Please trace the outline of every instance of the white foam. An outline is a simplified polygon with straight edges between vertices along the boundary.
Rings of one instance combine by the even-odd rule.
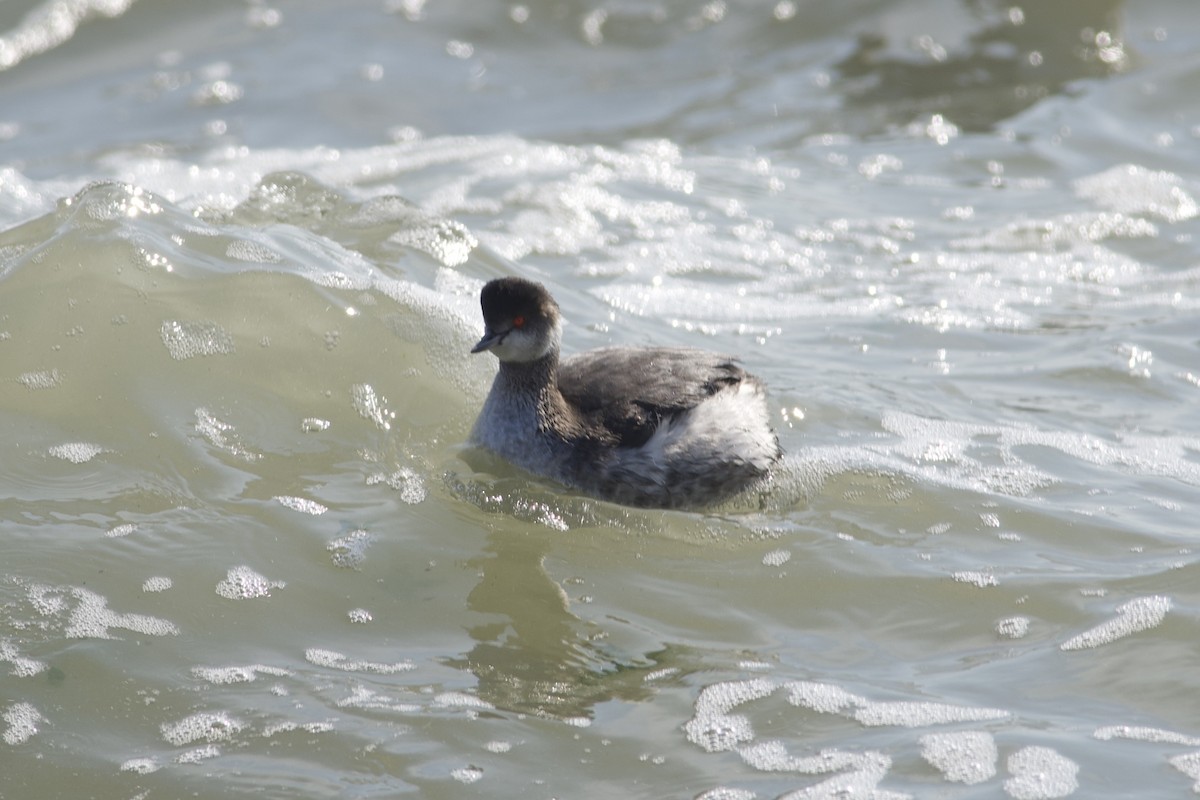
[[[249,665],[245,666],[215,667],[194,667],[191,671],[193,675],[215,685],[224,685],[256,681],[259,675],[268,675],[276,677],[282,677],[294,674],[288,669],[263,665]]]
[[[39,390],[52,389],[62,384],[62,375],[58,369],[50,369],[23,373],[17,377],[17,381],[31,390]]]
[[[33,584],[28,587],[27,594],[30,604],[42,615],[48,617],[57,615],[66,611],[68,607],[66,596],[70,589],[62,589],[42,584]]]
[[[1170,765],[1190,778],[1194,781],[1192,789],[1193,793],[1200,794],[1200,751],[1171,757],[1169,760]]]
[[[78,602],[72,610],[64,634],[68,638],[88,638],[109,639],[116,638],[109,632],[109,628],[119,628],[142,634],[155,636],[178,635],[179,629],[171,622],[152,616],[137,614],[120,614],[108,608],[106,598],[85,588],[73,587],[70,592]]]
[[[961,706],[931,702],[909,701],[876,702],[848,692],[834,685],[804,681],[788,683],[789,695],[788,700],[793,705],[824,713],[844,713],[866,726],[886,726],[917,727],[934,724],[1004,719],[1010,716],[1009,712],[994,708]]]
[[[247,566],[243,565],[228,570],[226,578],[218,583],[216,587],[217,594],[228,599],[248,599],[270,596],[272,589],[285,587],[285,581],[272,581]]]
[[[693,717],[683,726],[688,740],[709,752],[718,752],[731,750],[754,737],[752,726],[746,716],[728,713],[734,708],[744,703],[767,696],[777,689],[777,684],[764,678],[746,681],[722,682],[705,687],[696,698]]]
[[[141,775],[150,774],[159,770],[161,766],[154,758],[146,757],[129,759],[123,762],[120,767],[120,772],[132,772]]]
[[[489,710],[495,708],[492,704],[473,695],[462,692],[448,691],[437,694],[434,698],[434,705],[446,708],[461,708],[477,710]]]
[[[415,704],[399,702],[393,699],[361,685],[353,687],[351,695],[338,701],[336,705],[340,708],[355,708],[381,710],[403,713],[415,713],[421,711],[421,707]]]
[[[246,461],[255,461],[262,458],[261,454],[250,451],[238,441],[235,429],[232,425],[221,420],[214,415],[206,408],[200,407],[195,410],[195,430],[215,447],[228,453],[233,456]]]
[[[235,351],[234,338],[217,323],[207,321],[197,322],[182,322],[178,320],[164,320],[160,329],[160,336],[171,357],[176,360],[185,360],[196,357],[229,354]]]
[[[451,771],[451,777],[463,784],[471,784],[480,780],[484,774],[482,769],[472,765],[458,768]]]
[[[1015,752],[1007,759],[1007,767],[1012,776],[1004,784],[1005,792],[1016,800],[1045,800],[1068,796],[1078,789],[1078,765],[1050,748],[1039,746],[1029,746]]]
[[[879,773],[881,778],[890,767],[892,760],[883,754],[871,751],[856,753],[835,749],[824,749],[816,755],[797,757],[790,754],[781,741],[767,741],[739,748],[738,752],[747,764],[758,770],[778,772],[794,772],[804,774],[824,774],[832,772],[850,771]]]
[[[248,240],[240,239],[231,241],[226,247],[226,256],[236,260],[250,263],[267,264],[277,264],[283,261],[281,255],[265,244]]]
[[[351,386],[351,398],[353,406],[360,416],[372,422],[382,430],[390,430],[390,421],[395,417],[394,412],[389,411],[386,407],[386,401],[379,396],[371,385],[363,383]]]
[[[1171,607],[1170,597],[1160,596],[1148,596],[1133,599],[1117,607],[1117,617],[1073,637],[1060,645],[1061,649],[1065,651],[1095,648],[1141,631],[1156,627],[1162,623]]]
[[[957,732],[928,734],[920,737],[923,758],[949,781],[972,785],[986,781],[995,776],[997,770],[998,752],[993,736],[984,732],[961,731]]]
[[[44,662],[22,656],[17,646],[9,640],[0,638],[0,662],[8,662],[11,666],[10,674],[16,677],[30,677],[38,674],[46,669],[48,665]]]
[[[406,224],[389,237],[388,241],[393,242],[422,251],[432,256],[446,267],[455,267],[463,264],[468,260],[478,241],[464,225],[453,220],[437,218],[417,211],[415,215],[405,220]]]
[[[54,446],[48,449],[48,455],[76,464],[86,463],[102,453],[106,452],[105,448],[95,444],[84,442],[73,442]]]
[[[755,792],[749,790],[729,787],[716,787],[716,788],[706,791],[696,796],[695,800],[753,800],[757,796]]]
[[[994,628],[997,634],[1005,638],[1014,639],[1022,638],[1027,635],[1030,623],[1030,619],[1022,616],[1012,616],[997,621]]]
[[[1150,214],[1171,222],[1177,222],[1195,217],[1200,211],[1196,201],[1183,186],[1183,180],[1176,174],[1163,171],[1153,171],[1137,165],[1124,164],[1075,181],[1075,190],[1080,197],[1091,200],[1108,209],[1130,214]]]
[[[963,722],[987,721],[1005,719],[1011,716],[1009,712],[999,709],[983,707],[971,707],[929,702],[898,701],[896,702],[874,702],[866,704],[854,713],[854,719],[867,726],[885,726],[918,727]]]
[[[800,771],[831,771],[827,767],[837,770],[841,773],[809,787],[779,796],[781,800],[835,800],[849,797],[867,800],[912,800],[910,795],[878,789],[878,785],[886,776],[891,767],[892,759],[886,755],[875,750],[858,753],[836,750],[826,750],[815,756],[802,760],[806,769]]]
[[[366,551],[373,539],[367,531],[359,529],[334,540],[328,544],[326,549],[333,563],[337,566],[345,568],[357,568],[365,561]]]
[[[367,478],[367,485],[375,485],[379,483],[384,483],[398,492],[402,501],[409,504],[417,504],[424,500],[427,492],[424,481],[419,474],[408,468],[402,468],[390,473],[373,475]]]
[[[24,743],[38,733],[38,724],[47,720],[32,704],[25,702],[19,702],[11,705],[0,714],[0,718],[5,722],[6,727],[1,737],[5,743],[15,746]]]
[[[1091,435],[1071,432],[1045,431],[1031,427],[966,423],[924,418],[897,411],[886,411],[880,423],[886,431],[900,437],[901,441],[869,446],[870,451],[883,457],[898,456],[903,462],[886,462],[883,466],[903,468],[922,478],[959,488],[1025,495],[1037,488],[1054,483],[1057,479],[1029,463],[1019,452],[1021,448],[1048,447],[1089,464],[1124,467],[1139,474],[1173,478],[1194,485],[1200,485],[1200,466],[1191,455],[1200,448],[1200,439],[1118,432],[1115,441],[1107,441]]]
[[[159,728],[164,739],[169,743],[176,746],[184,746],[198,741],[215,742],[229,741],[246,726],[243,722],[223,712],[199,712],[172,723],[163,723]]]
[[[118,538],[128,536],[137,530],[137,525],[132,523],[127,523],[113,527],[105,532],[105,536],[109,538]]]
[[[324,733],[336,730],[334,722],[330,721],[299,723],[287,721],[270,724],[263,728],[262,735],[266,738],[285,733],[296,731],[303,731],[309,733]]]
[[[356,608],[346,612],[350,622],[357,624],[365,624],[373,621],[373,616],[368,610],[361,608]]]
[[[1200,737],[1197,737],[1168,730],[1149,727],[1118,725],[1098,728],[1093,733],[1094,738],[1104,741],[1116,738],[1158,743],[1178,744],[1188,746],[1200,746]]]
[[[956,582],[967,583],[980,588],[984,588],[997,586],[998,582],[994,575],[990,573],[979,571],[956,571],[952,576]]]
[[[175,759],[175,763],[180,764],[194,764],[217,757],[221,754],[220,748],[213,744],[209,744],[201,747],[190,750],[180,754]]]
[[[298,512],[318,516],[327,512],[328,508],[320,503],[309,499],[295,496],[275,496],[273,499],[288,508]]]
[[[790,560],[792,555],[790,551],[785,549],[779,549],[768,552],[764,555],[761,562],[766,566],[779,567],[786,563]]]
[[[142,585],[143,592],[150,593],[155,593],[168,590],[173,587],[173,582],[170,577],[154,576],[145,580]]]
[[[329,650],[318,648],[310,648],[305,650],[305,657],[307,661],[315,665],[350,672],[363,672],[381,674],[390,674],[414,670],[417,666],[412,662],[407,660],[398,662],[386,663],[355,660],[348,660],[344,654]]]
[[[0,51],[0,72],[12,68],[29,58],[53,49],[72,39],[79,27],[87,20],[96,17],[114,18],[123,15],[133,4],[135,0],[79,0],[69,3],[63,3],[50,0],[34,7],[24,14],[19,24],[5,33]]]
[[[830,684],[804,681],[788,683],[789,695],[788,700],[792,705],[809,709],[822,713],[834,713],[863,704],[867,700]]]

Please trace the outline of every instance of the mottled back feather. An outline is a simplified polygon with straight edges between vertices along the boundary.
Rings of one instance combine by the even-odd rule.
[[[561,393],[586,422],[596,423],[616,435],[618,447],[639,447],[648,440],[662,421],[692,409],[722,389],[736,386],[742,380],[755,380],[728,357],[689,348],[643,348],[609,347],[586,352],[563,360],[558,370],[558,386]]]

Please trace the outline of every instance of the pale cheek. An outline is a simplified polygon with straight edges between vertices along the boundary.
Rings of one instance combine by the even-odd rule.
[[[514,331],[507,335],[501,344],[493,348],[493,352],[503,361],[529,361],[540,357],[541,353],[536,352],[536,343],[528,334],[518,331]]]

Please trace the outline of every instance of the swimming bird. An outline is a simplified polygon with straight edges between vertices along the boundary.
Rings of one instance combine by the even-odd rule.
[[[491,451],[520,468],[601,499],[638,507],[701,508],[728,500],[767,475],[783,454],[770,423],[763,383],[726,356],[690,348],[606,347],[560,359],[562,317],[558,305],[543,285],[515,276],[488,281],[480,294],[485,333],[470,352],[490,351],[499,359],[499,370],[470,437],[471,443]]]

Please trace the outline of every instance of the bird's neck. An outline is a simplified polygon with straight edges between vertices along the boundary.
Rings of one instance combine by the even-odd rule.
[[[559,350],[556,345],[541,357],[532,361],[500,361],[498,377],[513,391],[524,394],[539,395],[547,391],[557,393],[557,378],[559,355]]]
[[[562,394],[558,385],[559,350],[556,344],[541,358],[528,362],[501,362],[497,382],[502,383],[506,394],[534,412],[542,430],[563,438],[570,438],[579,434],[579,415]]]

